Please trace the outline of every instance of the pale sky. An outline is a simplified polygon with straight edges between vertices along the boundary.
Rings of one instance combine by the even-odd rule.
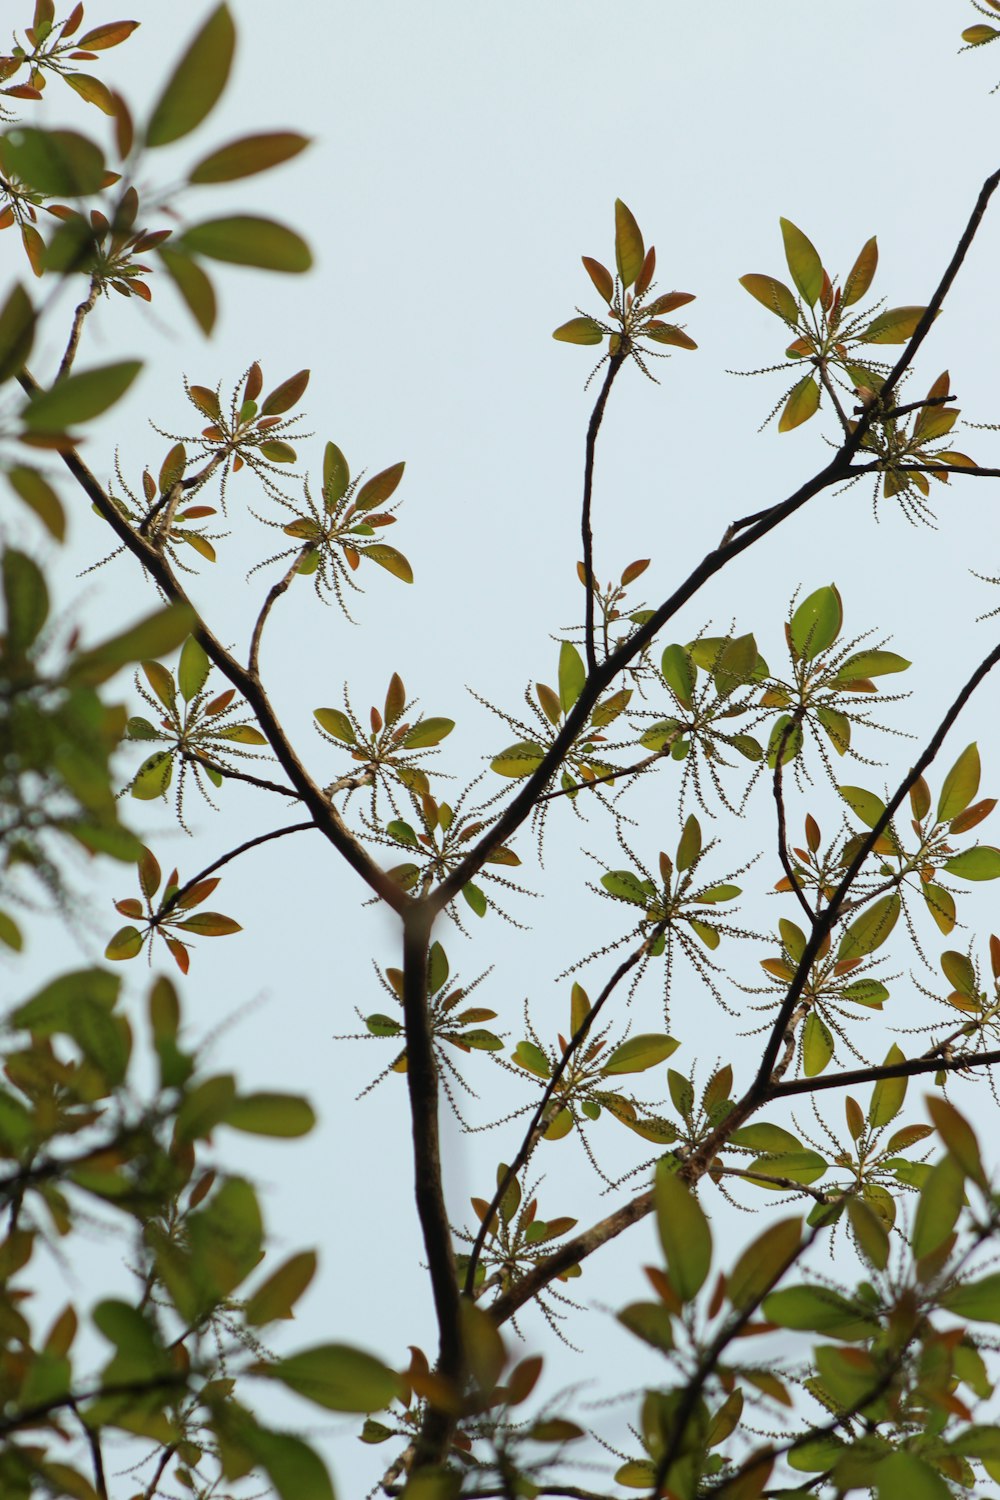
[[[116,444],[131,481],[170,446],[146,424],[189,435],[204,424],[184,400],[180,378],[228,389],[256,357],[270,387],[305,365],[313,369],[299,456],[314,475],[332,439],[358,471],[407,460],[393,542],[414,564],[412,589],[379,572],[345,621],[299,582],[276,610],[261,660],[278,711],[324,782],[343,769],[311,729],[312,708],[339,704],[345,680],[358,710],[381,702],[394,669],[427,712],[459,721],[437,764],[464,785],[513,737],[465,688],[520,716],[526,684],[554,680],[559,632],[578,621],[578,511],[593,352],[553,342],[550,331],[580,308],[599,311],[579,255],[613,264],[613,199],[624,198],[657,251],[659,286],[698,294],[679,316],[700,348],[654,364],[659,387],[628,368],[614,389],[598,460],[594,527],[600,576],[651,557],[633,603],[658,603],[720,537],[729,521],[783,497],[826,462],[835,427],[825,414],[792,434],[756,430],[784,389],[780,375],[741,380],[727,373],[779,362],[783,329],[736,281],[749,270],[786,278],[777,218],[792,218],[842,277],[873,232],[882,257],[872,292],[894,305],[924,302],[935,287],[985,178],[998,165],[1000,48],[957,58],[960,30],[976,18],[964,0],[842,0],[838,7],[640,0],[620,9],[588,0],[464,0],[265,3],[236,3],[241,48],[227,99],[197,134],[149,161],[159,184],[232,136],[274,127],[304,130],[315,145],[292,165],[230,188],[193,190],[178,204],[192,222],[231,210],[268,214],[298,226],[313,246],[317,268],[302,279],[220,268],[218,332],[206,343],[169,288],[155,284],[154,305],[102,304],[89,323],[80,365],[136,354],[149,361],[141,383],[87,443],[91,466],[107,476]],[[395,1075],[358,1104],[352,1097],[391,1057],[389,1044],[334,1042],[363,1013],[388,1008],[371,966],[398,962],[392,921],[362,904],[365,891],[312,833],[250,855],[227,870],[214,904],[244,924],[243,936],[198,944],[182,994],[195,1033],[229,1025],[213,1059],[251,1085],[306,1091],[321,1117],[314,1137],[289,1147],[218,1135],[218,1159],[265,1184],[276,1257],[318,1244],[323,1265],[289,1342],[356,1341],[401,1366],[410,1342],[434,1351],[433,1322],[412,1203],[405,1089]],[[874,630],[915,663],[884,721],[915,734],[929,731],[995,635],[974,621],[997,597],[967,572],[999,573],[994,485],[960,479],[937,496],[938,531],[913,527],[863,486],[818,498],[695,599],[662,644],[737,621],[777,667],[789,597],[835,580],[844,596],[846,634]],[[522,1037],[524,997],[546,1039],[568,1024],[569,982],[554,977],[628,921],[585,889],[600,871],[577,848],[623,864],[605,821],[577,824],[563,807],[551,823],[543,872],[521,832],[522,881],[545,899],[511,898],[507,908],[530,932],[469,915],[470,942],[441,925],[452,966],[468,981],[495,963],[475,1002],[497,1010],[510,1047]],[[543,1398],[582,1378],[590,1401],[657,1372],[608,1312],[645,1293],[640,1266],[657,1255],[647,1222],[592,1259],[571,1292],[597,1310],[573,1315],[568,1334],[585,1358],[559,1348],[536,1313],[522,1319],[527,1351],[552,1353]],[[945,367],[969,420],[997,422],[995,269],[1000,260],[1000,208],[993,208],[907,390],[916,398]],[[229,539],[191,589],[221,637],[242,644],[272,573],[244,574],[281,544],[245,510],[261,508],[247,474],[230,489]],[[190,841],[158,804],[125,804],[134,825],[185,878],[246,837],[297,819],[280,802],[226,786],[219,816],[190,802]],[[63,608],[107,624],[151,599],[130,559],[73,582],[105,549],[99,521],[64,488],[73,526],[60,571]],[[39,922],[26,961],[8,971],[18,997],[54,969],[96,959],[116,924],[108,897],[131,894],[132,873],[104,865],[84,874],[94,918],[72,937]],[[141,29],[100,71],[140,106],[206,8],[136,3]],[[754,1054],[690,973],[676,987],[672,1031],[685,1043],[670,1065],[706,1078],[716,1063]],[[594,1220],[613,1206],[574,1139],[539,1150],[540,1213]],[[518,1143],[518,1123],[466,1139],[446,1126],[448,1207],[457,1226]],[[768,854],[746,886],[765,893],[777,878],[770,796],[761,786],[736,834],[720,819],[719,877],[760,848]],[[327,1422],[315,1413],[342,1497],[364,1494],[392,1453],[359,1446],[354,1422]],[[677,843],[676,782],[669,768],[631,808],[642,817],[628,837],[648,863]],[[470,1123],[483,1124],[536,1097],[480,1054],[468,1060]],[[983,796],[997,790],[996,685],[986,685],[950,742],[932,785],[973,737],[984,752]],[[912,763],[913,742],[869,736],[861,750],[885,768],[850,765],[841,778],[880,791]],[[924,1016],[905,977],[860,1045],[880,1058],[898,1028]],[[639,1160],[619,1126],[602,1120],[591,1138],[610,1176]],[[815,791],[792,802],[794,828],[809,809],[832,831],[841,807],[819,771]],[[650,976],[634,1001],[635,1030],[660,1029],[659,982]],[[50,375],[65,334],[54,315],[33,358],[39,379]],[[762,1230],[763,1219],[738,1218],[710,1197],[729,1246]],[[105,120],[66,95],[51,114],[101,135]],[[99,1240],[93,1274],[122,1282],[115,1243]],[[971,432],[955,445],[996,465],[996,436]],[[766,929],[789,912],[758,898],[747,922]],[[594,1411],[594,1425],[622,1440],[624,1415]],[[126,974],[138,1007],[149,976],[138,962]],[[752,980],[767,944],[750,944],[740,972]],[[581,977],[593,994],[608,973],[598,962]],[[18,259],[10,235],[0,242],[6,276]],[[950,945],[925,929],[930,955]],[[989,932],[989,887],[978,904]]]

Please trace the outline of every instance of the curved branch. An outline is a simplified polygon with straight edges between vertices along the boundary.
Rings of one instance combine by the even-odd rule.
[[[238,689],[249,704],[271,748],[319,830],[380,899],[399,914],[412,904],[403,891],[375,861],[347,828],[340,815],[305,768],[286,735],[257,676],[242,666],[204,623],[158,547],[135,532],[118,511],[75,449],[60,450],[60,457],[87,496],[124,545],[149,572],[167,599],[190,607],[195,618],[192,633],[222,674]],[[17,377],[23,389],[33,396],[42,389],[25,368]]]
[[[284,827],[253,838],[225,854],[187,881],[165,902],[157,914],[157,918],[160,922],[171,910],[179,904],[188,891],[222,867],[245,852],[276,839],[302,831],[312,830],[317,826],[311,821]]]

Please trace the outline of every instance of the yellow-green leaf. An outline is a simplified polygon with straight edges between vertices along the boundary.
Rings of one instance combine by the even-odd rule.
[[[792,326],[797,326],[799,311],[794,295],[784,283],[770,276],[757,273],[749,273],[739,278],[741,285],[764,306]]]
[[[781,217],[780,224],[783,238],[786,260],[794,282],[805,301],[811,306],[819,299],[823,278],[823,268],[818,252],[804,233],[788,220]]]
[[[697,1199],[683,1180],[673,1171],[666,1159],[657,1163],[654,1185],[654,1199],[658,1232],[665,1256],[671,1284],[682,1301],[691,1301],[703,1285],[710,1269],[712,1254],[712,1237],[708,1221]]]
[[[807,375],[797,383],[789,394],[779,419],[778,430],[784,432],[791,430],[809,420],[819,407],[820,395],[819,385],[812,375]]]
[[[921,306],[908,306],[886,310],[877,316],[859,336],[859,343],[898,344],[906,343],[914,332],[926,309]]]
[[[615,239],[616,263],[622,287],[626,289],[634,283],[642,268],[645,255],[643,239],[637,223],[631,212],[621,199],[615,201]]]

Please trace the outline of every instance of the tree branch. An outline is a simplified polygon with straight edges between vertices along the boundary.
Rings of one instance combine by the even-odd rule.
[[[895,1077],[910,1077],[940,1071],[958,1072],[975,1067],[988,1067],[1000,1063],[1000,1049],[982,1053],[929,1055],[914,1059],[904,1059],[901,1063],[886,1064],[815,1077],[792,1080],[775,1085],[769,1092],[769,1099],[850,1086]]]
[[[458,1280],[452,1237],[444,1198],[439,1137],[438,1074],[428,1013],[428,947],[432,922],[425,902],[412,905],[404,916],[403,1001],[407,1064],[406,1076],[411,1112],[415,1200],[424,1242],[439,1333],[438,1375],[460,1390],[465,1381],[465,1359]],[[447,1449],[456,1418],[429,1402],[416,1445],[413,1468],[439,1463]]]
[[[272,586],[266,597],[253,629],[248,659],[248,669],[256,678],[258,675],[258,657],[263,630],[272,607],[279,597],[285,593],[296,575],[304,557],[311,549],[303,548],[296,556],[284,575]]]
[[[88,295],[75,309],[70,335],[56,375],[54,385],[63,380],[70,372],[79,344],[85,319],[95,305],[100,289],[100,282],[92,277]]]
[[[184,759],[194,764],[202,766],[215,772],[226,779],[241,781],[267,791],[273,792],[291,800],[301,800],[299,793],[290,787],[279,784],[238,769],[225,766],[200,753],[185,750],[181,752]]]

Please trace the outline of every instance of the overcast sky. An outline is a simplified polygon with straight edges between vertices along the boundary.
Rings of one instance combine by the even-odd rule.
[[[156,279],[153,305],[102,303],[89,322],[81,365],[136,353],[148,361],[141,384],[88,441],[88,461],[107,477],[116,445],[129,480],[163,460],[171,434],[195,434],[204,422],[185,402],[180,377],[227,390],[257,358],[269,385],[311,366],[301,460],[317,476],[325,441],[338,442],[355,470],[407,460],[393,541],[415,565],[412,589],[379,572],[345,621],[298,582],[276,610],[262,659],[274,703],[322,781],[344,769],[312,731],[311,709],[340,703],[345,680],[359,710],[381,702],[394,669],[427,711],[459,721],[439,763],[464,786],[512,736],[466,689],[518,715],[526,683],[555,680],[558,635],[580,616],[578,512],[592,351],[554,343],[550,331],[580,308],[599,311],[580,253],[613,263],[613,199],[623,197],[656,248],[659,286],[698,294],[681,315],[700,349],[654,364],[659,386],[629,367],[616,385],[601,441],[595,509],[597,571],[610,578],[636,557],[653,559],[633,603],[657,603],[720,537],[729,521],[781,498],[826,462],[835,428],[825,414],[792,434],[756,430],[784,389],[781,376],[731,376],[782,359],[782,327],[737,284],[750,270],[786,277],[777,218],[792,218],[842,276],[873,232],[882,256],[872,295],[919,305],[931,294],[997,154],[999,49],[957,58],[959,33],[976,15],[964,0],[843,0],[833,9],[783,0],[716,3],[434,0],[300,0],[290,8],[252,0],[234,5],[241,42],[231,91],[199,134],[149,161],[159,183],[232,136],[272,127],[304,130],[315,143],[296,163],[248,183],[190,193],[179,204],[190,220],[243,209],[296,224],[312,243],[316,270],[300,279],[220,268],[221,319],[210,343]],[[315,1101],[321,1124],[310,1142],[282,1148],[218,1137],[218,1157],[264,1182],[279,1256],[318,1243],[323,1270],[293,1333],[299,1343],[353,1339],[402,1365],[409,1342],[433,1351],[433,1325],[412,1204],[405,1089],[396,1075],[356,1105],[352,1096],[392,1057],[387,1043],[334,1042],[366,1012],[388,1008],[371,965],[397,962],[393,928],[315,834],[272,845],[230,867],[213,903],[245,925],[243,936],[198,944],[182,994],[197,1033],[228,1023],[213,1056],[248,1084],[301,1089]],[[927,733],[994,635],[975,620],[997,597],[967,571],[1000,572],[993,485],[961,480],[936,496],[938,529],[915,528],[863,486],[818,498],[693,601],[667,638],[689,640],[705,625],[751,631],[776,665],[790,595],[837,581],[850,635],[873,629],[915,664],[905,684],[916,696],[884,711],[894,729]],[[469,916],[474,943],[442,928],[452,965],[467,981],[496,964],[477,995],[515,1045],[525,997],[546,1040],[568,1024],[569,982],[555,975],[622,929],[622,913],[586,891],[600,868],[577,855],[579,846],[622,864],[607,824],[580,825],[559,808],[541,872],[522,833],[523,881],[545,899],[507,903],[529,932]],[[945,367],[971,421],[997,422],[995,281],[1000,223],[994,210],[920,359],[910,394],[921,395]],[[573,1293],[599,1310],[574,1315],[569,1334],[588,1360],[555,1355],[543,1396],[583,1376],[595,1398],[638,1376],[637,1348],[607,1312],[644,1293],[640,1265],[656,1254],[646,1224],[591,1261]],[[191,588],[214,630],[241,649],[271,573],[244,575],[281,544],[246,511],[261,508],[248,474],[230,489],[229,539]],[[191,800],[189,840],[157,804],[126,804],[135,826],[184,878],[250,835],[295,819],[280,802],[225,787],[218,817]],[[107,622],[148,609],[151,596],[129,558],[74,582],[107,548],[97,517],[73,495],[62,605],[81,619]],[[141,109],[205,7],[136,4],[141,30],[100,69]],[[108,897],[131,894],[131,872],[97,870],[91,916],[72,937],[39,925],[26,962],[10,972],[19,994],[61,954],[66,966],[97,958],[115,924]],[[672,1065],[700,1071],[754,1052],[690,973],[678,987],[671,1027],[685,1044]],[[612,1206],[576,1141],[539,1152],[540,1212],[593,1220]],[[469,1140],[447,1127],[449,1209],[457,1226],[518,1141],[517,1123]],[[770,798],[762,787],[745,824],[718,823],[720,877],[758,848],[769,853],[746,885],[774,883]],[[479,1054],[468,1063],[470,1123],[483,1124],[535,1097]],[[647,863],[678,840],[676,783],[666,771],[629,836]],[[374,1483],[387,1450],[361,1449],[351,1424],[322,1423],[344,1497]],[[987,795],[997,787],[996,687],[987,685],[950,742],[940,772],[978,735]],[[842,779],[881,789],[913,761],[912,742],[869,736],[862,750],[885,767],[852,766]],[[592,1141],[612,1176],[636,1159],[626,1132],[603,1120]],[[879,1057],[915,1006],[905,979],[866,1053]],[[820,771],[815,790],[793,804],[795,829],[808,809],[833,831],[840,810]],[[661,1026],[658,981],[648,979],[635,1002],[636,1030]],[[51,375],[65,329],[54,317],[34,358],[39,379]],[[995,465],[996,438],[971,432],[956,445]],[[552,1339],[533,1313],[522,1324],[531,1351]],[[108,1242],[98,1245],[110,1286],[123,1272]],[[786,911],[759,901],[751,922],[770,927]],[[728,1244],[764,1226],[727,1216]],[[138,1006],[148,978],[136,963],[126,975]],[[0,241],[6,275],[18,264],[11,234]],[[605,982],[607,962],[582,976],[593,993]],[[50,115],[81,123],[70,95]]]

